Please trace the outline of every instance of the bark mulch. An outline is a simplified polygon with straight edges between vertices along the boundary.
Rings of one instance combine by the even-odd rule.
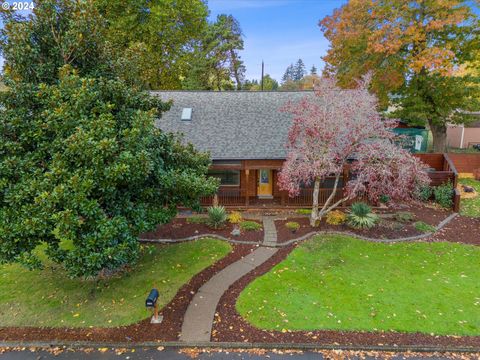
[[[445,226],[445,227],[438,231],[430,237],[424,240],[427,241],[445,241],[469,244],[473,245],[480,246],[480,218],[474,218],[463,216],[458,216]]]
[[[279,244],[290,240],[295,239],[312,232],[319,231],[341,231],[353,233],[366,237],[380,239],[394,239],[419,235],[423,234],[412,225],[417,221],[422,221],[430,225],[436,226],[444,219],[451,214],[451,212],[437,207],[415,206],[410,206],[397,210],[380,209],[375,212],[384,215],[392,215],[399,211],[407,211],[412,213],[416,216],[413,221],[405,223],[401,223],[391,218],[385,218],[376,226],[370,229],[363,229],[359,230],[350,228],[346,224],[338,225],[333,225],[327,224],[324,217],[318,227],[311,227],[309,223],[309,218],[291,218],[284,220],[279,220],[275,221],[278,240]],[[288,229],[284,224],[291,221],[300,223],[300,228],[295,233]],[[396,228],[396,226],[401,226],[401,228]]]
[[[174,298],[159,313],[164,316],[163,323],[156,325],[150,324],[150,317],[133,325],[111,328],[54,328],[32,327],[0,327],[0,341],[46,341],[50,340],[116,342],[164,341],[178,341],[185,312],[194,295],[202,285],[218,272],[227,266],[239,260],[250,253],[257,245],[234,245],[232,251],[225,257],[196,275],[178,291]]]
[[[222,296],[217,308],[212,334],[212,341],[219,342],[289,343],[312,343],[320,345],[345,345],[368,346],[436,346],[467,347],[480,348],[480,336],[439,336],[417,333],[375,332],[337,331],[328,330],[283,332],[258,329],[247,322],[236,310],[236,302],[243,289],[256,278],[264,274],[283,260],[297,245],[291,245],[281,249],[271,258],[233,284]]]
[[[264,234],[263,228],[257,231],[241,231],[241,236],[234,236],[230,234],[234,228],[233,224],[227,222],[221,229],[214,229],[204,224],[194,224],[188,223],[186,218],[176,218],[167,224],[159,225],[156,230],[151,232],[142,234],[139,238],[146,239],[182,239],[198,235],[207,234],[212,234],[221,236],[228,239],[255,242],[263,242]]]

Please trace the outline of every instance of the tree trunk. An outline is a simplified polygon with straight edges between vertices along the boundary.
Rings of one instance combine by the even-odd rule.
[[[316,178],[314,183],[313,200],[311,216],[310,220],[310,224],[313,228],[316,224],[316,222],[318,218],[318,206],[319,208],[318,200],[320,185],[320,179]]]
[[[447,137],[447,129],[445,125],[443,124],[439,125],[435,124],[430,124],[431,132],[432,130],[433,142],[433,151],[436,153],[442,153],[446,151]]]

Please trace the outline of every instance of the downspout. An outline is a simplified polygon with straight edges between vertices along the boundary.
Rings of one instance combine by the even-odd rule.
[[[463,149],[464,135],[464,130],[465,128],[463,124],[462,125],[462,130],[461,135],[460,148]]]

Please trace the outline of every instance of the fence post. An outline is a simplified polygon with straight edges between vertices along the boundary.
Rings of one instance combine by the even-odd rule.
[[[460,210],[460,206],[461,199],[460,190],[459,192],[458,188],[454,188],[453,199],[453,211],[458,213]]]

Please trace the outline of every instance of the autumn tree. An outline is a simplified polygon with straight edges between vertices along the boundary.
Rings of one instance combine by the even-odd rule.
[[[377,110],[378,103],[376,96],[368,92],[369,78],[359,82],[356,88],[348,90],[337,87],[335,78],[324,78],[319,83],[313,97],[306,97],[298,103],[288,103],[283,110],[293,115],[293,123],[289,131],[287,147],[287,158],[279,175],[279,186],[293,196],[298,195],[302,185],[314,184],[312,210],[310,222],[313,227],[327,213],[344,202],[361,195],[376,203],[381,196],[389,196],[392,201],[407,201],[412,200],[415,188],[429,183],[429,179],[424,170],[426,166],[406,151],[393,143],[395,135],[392,130],[396,122],[392,120],[383,120]],[[334,176],[333,190],[320,210],[318,202],[320,187],[323,181],[330,176]],[[334,201],[346,164],[350,164],[350,170],[354,176],[344,186],[344,192],[339,200]]]
[[[330,42],[330,48],[324,59],[326,64],[324,74],[328,76],[335,76],[342,87],[355,87],[355,79],[369,71],[374,71],[372,88],[379,97],[382,109],[392,105],[397,110],[391,115],[399,117],[415,125],[428,125],[432,131],[435,151],[444,151],[446,142],[446,123],[466,123],[472,120],[465,112],[469,110],[478,110],[479,102],[471,100],[474,92],[472,76],[453,76],[456,69],[472,59],[473,50],[479,48],[478,19],[472,10],[473,2],[465,0],[434,1],[370,0],[352,0],[319,22],[325,36]]]

